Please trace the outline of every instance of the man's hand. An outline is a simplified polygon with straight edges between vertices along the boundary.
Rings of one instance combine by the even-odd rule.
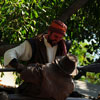
[[[9,64],[11,67],[16,68],[18,67],[18,60],[15,58],[11,60]]]
[[[15,58],[11,60],[9,64],[9,66],[10,66],[17,69],[15,70],[20,73],[22,71],[26,68],[25,67],[23,64],[19,63],[17,59],[16,60]]]

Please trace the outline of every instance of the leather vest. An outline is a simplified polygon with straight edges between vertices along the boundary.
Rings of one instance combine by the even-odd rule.
[[[37,36],[33,38],[32,38],[29,40],[28,40],[32,48],[32,57],[30,61],[30,63],[38,63],[43,64],[48,63],[48,60],[46,47],[44,43],[44,41],[43,34],[41,34]],[[67,50],[66,45],[64,40],[61,40],[58,44],[57,53],[56,51],[56,56],[64,56],[67,52]]]

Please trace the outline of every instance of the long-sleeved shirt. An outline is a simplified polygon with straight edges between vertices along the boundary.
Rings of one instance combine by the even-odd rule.
[[[9,50],[5,52],[4,57],[4,66],[8,65],[11,60],[15,58],[23,61],[27,61],[31,59],[32,55],[32,48],[30,44],[26,39],[23,43],[16,47]],[[44,43],[46,47],[47,51],[48,62],[51,63],[55,58],[56,53],[57,49],[57,45],[52,47],[47,41],[47,40],[44,36]]]

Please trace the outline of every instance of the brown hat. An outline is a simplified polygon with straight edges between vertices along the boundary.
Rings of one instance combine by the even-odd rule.
[[[66,34],[67,27],[62,21],[58,20],[53,20],[51,24],[48,29],[50,31],[60,33],[64,35]]]
[[[72,74],[72,73],[75,69],[77,61],[77,60],[76,56],[75,56],[71,54],[66,54],[68,55],[64,56],[59,60],[57,61],[56,59],[56,63],[61,70],[62,71],[66,74]]]

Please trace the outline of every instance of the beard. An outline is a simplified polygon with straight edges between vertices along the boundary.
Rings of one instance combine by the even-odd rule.
[[[49,42],[52,47],[58,44],[55,40],[51,40],[48,36],[47,42],[48,40],[48,44]]]

